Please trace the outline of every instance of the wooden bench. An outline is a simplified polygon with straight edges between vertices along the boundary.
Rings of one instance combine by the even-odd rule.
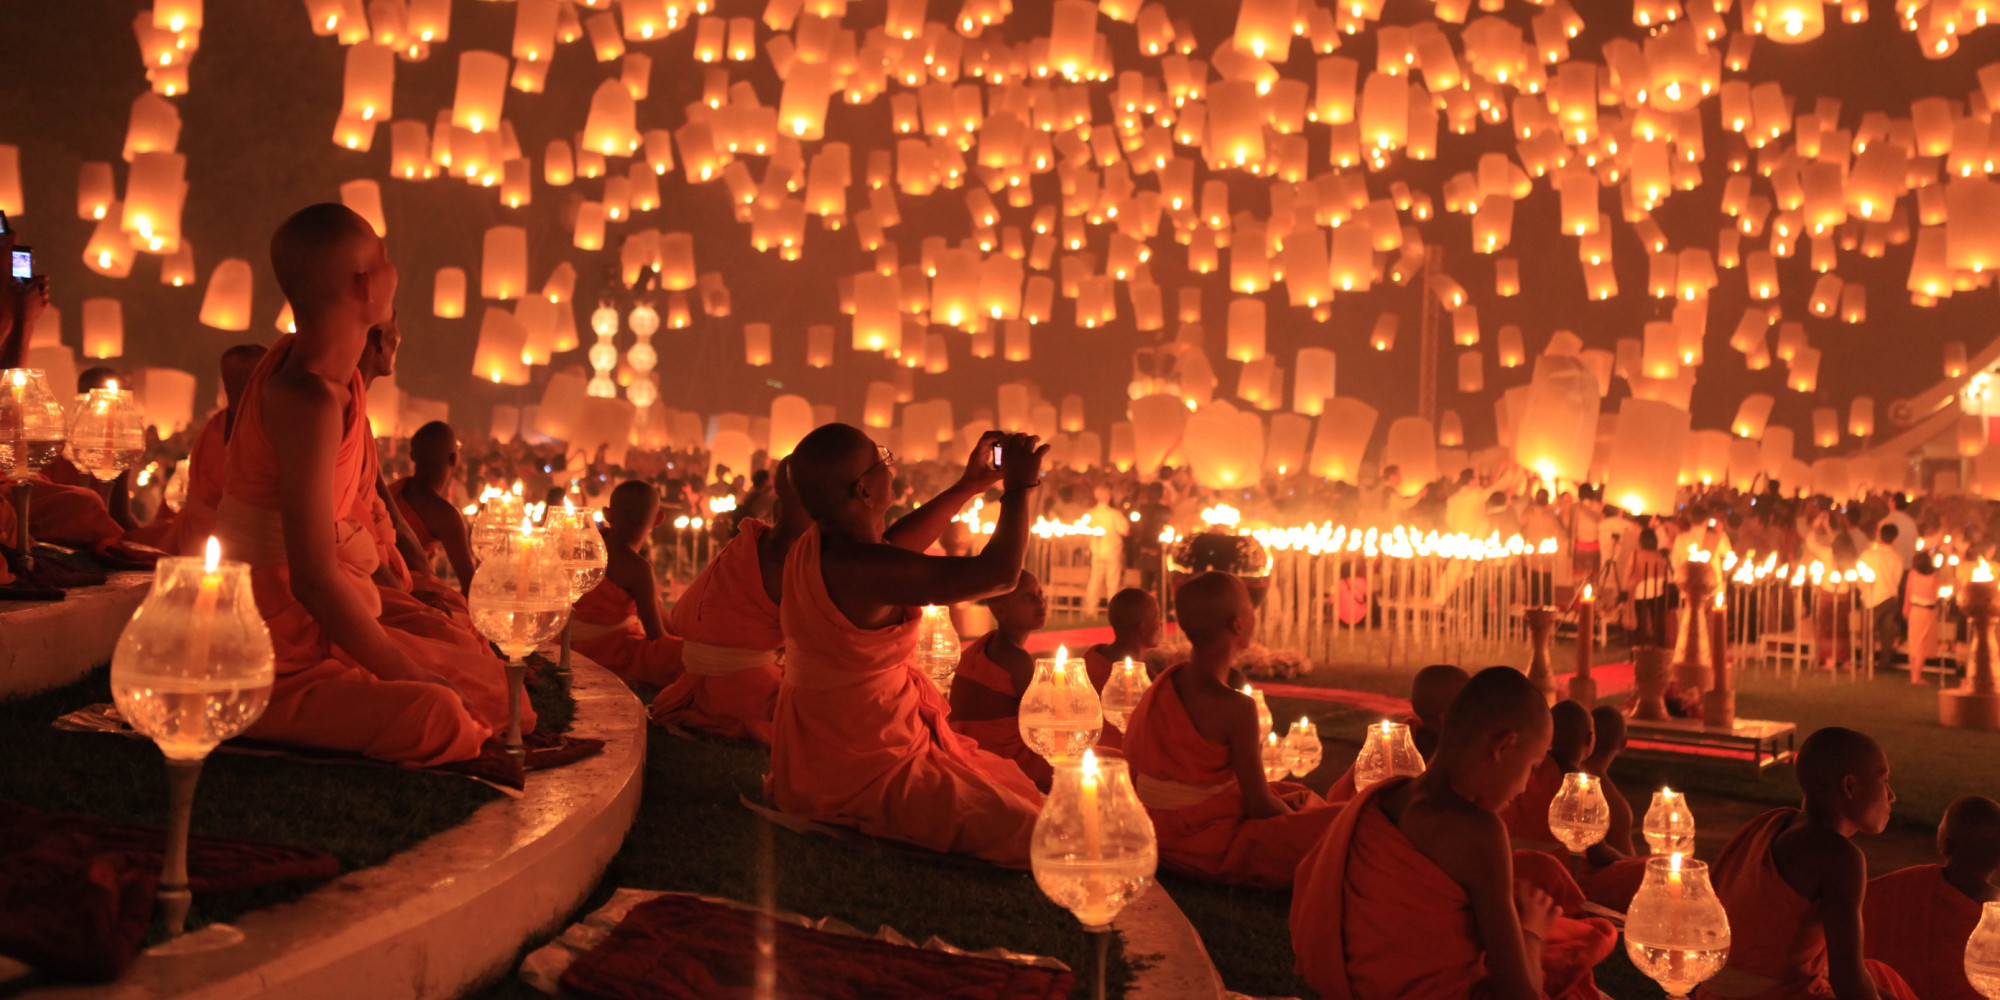
[[[1696,720],[1674,719],[1660,722],[1631,720],[1628,725],[1628,756],[1685,763],[1692,760],[1750,766],[1752,770],[1759,773],[1771,765],[1791,760],[1796,752],[1797,726],[1789,722],[1765,720],[1737,719],[1731,729],[1712,728]]]

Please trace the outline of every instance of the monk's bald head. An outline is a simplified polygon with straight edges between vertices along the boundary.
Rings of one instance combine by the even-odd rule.
[[[1413,679],[1411,696],[1412,712],[1429,728],[1439,728],[1447,708],[1470,679],[1470,675],[1460,667],[1450,664],[1435,664],[1422,668]]]
[[[1208,571],[1190,578],[1175,591],[1175,604],[1178,623],[1192,645],[1201,647],[1232,638],[1243,629],[1243,616],[1255,616],[1246,585],[1234,575],[1219,571]]]
[[[1553,730],[1551,752],[1558,760],[1573,765],[1588,756],[1593,747],[1595,735],[1591,712],[1575,700],[1564,700],[1554,705],[1550,711]]]
[[[1538,735],[1547,733],[1552,727],[1550,711],[1544,696],[1520,671],[1510,667],[1498,666],[1484,669],[1470,678],[1446,710],[1439,752],[1454,748],[1470,748],[1499,733],[1510,732]]]
[[[875,442],[861,429],[846,424],[830,423],[816,428],[801,440],[789,458],[789,470],[792,486],[807,510],[816,521],[827,523],[837,520],[853,496],[853,485],[878,459]]]
[[[1108,620],[1115,636],[1132,638],[1147,642],[1156,642],[1161,623],[1161,613],[1157,599],[1148,591],[1138,588],[1126,588],[1113,595],[1107,605]]]
[[[613,489],[605,509],[606,520],[616,528],[630,530],[644,526],[649,528],[659,508],[659,497],[652,485],[642,480],[626,480]]]
[[[358,303],[361,323],[379,323],[388,316],[388,300],[394,293],[394,268],[387,266],[382,242],[366,219],[339,203],[319,203],[294,213],[275,231],[270,244],[270,258],[276,278],[303,331],[308,324]],[[379,287],[385,267],[387,285]]]
[[[1976,875],[1990,876],[2000,865],[2000,804],[1985,796],[1967,795],[1953,801],[1948,808],[1938,830],[1938,848],[1948,864]]]
[[[459,451],[459,442],[454,430],[449,424],[442,421],[434,421],[421,426],[410,438],[410,452],[412,463],[419,467],[436,467],[449,465]]]
[[[266,348],[257,344],[238,344],[224,351],[219,364],[224,391],[231,407],[235,406],[256,368],[266,354]]]
[[[1824,727],[1812,733],[1800,746],[1795,763],[1796,778],[1809,797],[1817,793],[1839,794],[1844,779],[1863,772],[1878,762],[1886,761],[1886,756],[1874,738],[1858,731],[1842,727]]]
[[[1592,759],[1608,759],[1624,749],[1626,742],[1627,727],[1625,715],[1615,707],[1608,705],[1601,705],[1591,709],[1590,713],[1595,737],[1594,749],[1590,755]]]

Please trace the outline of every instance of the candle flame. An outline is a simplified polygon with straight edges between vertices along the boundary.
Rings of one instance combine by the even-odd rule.
[[[1243,687],[1242,692],[1244,695],[1254,697],[1255,692],[1253,686],[1247,682]]]
[[[532,518],[528,516],[524,516],[521,526],[521,537],[525,540],[532,536],[533,528]]]
[[[1672,871],[1677,873],[1682,870],[1683,862],[1683,854],[1680,852],[1674,852],[1670,854],[1670,867]]]
[[[1590,602],[1594,601],[1594,587],[1590,584],[1585,584],[1581,599],[1586,602]]]
[[[1086,749],[1082,756],[1082,771],[1088,780],[1093,780],[1099,775],[1099,763],[1093,749]]]
[[[1065,669],[1068,657],[1066,646],[1059,644],[1054,663],[1055,669],[1061,671]]]
[[[205,548],[205,573],[212,574],[217,570],[221,556],[221,549],[219,541],[216,536],[211,535],[208,539]]]
[[[1982,557],[1971,575],[1972,582],[1994,582],[1993,572],[1986,560]]]
[[[116,378],[111,378],[106,380],[106,384],[104,388],[111,393],[117,393],[120,389]]]
[[[1719,591],[1714,595],[1714,608],[1719,611],[1724,610],[1725,606],[1725,596],[1723,592]]]

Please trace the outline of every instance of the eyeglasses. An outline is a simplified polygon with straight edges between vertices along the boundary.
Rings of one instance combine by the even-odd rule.
[[[857,484],[877,467],[893,467],[896,463],[897,459],[894,453],[886,446],[876,445],[877,461],[870,466],[849,485],[852,486]]]

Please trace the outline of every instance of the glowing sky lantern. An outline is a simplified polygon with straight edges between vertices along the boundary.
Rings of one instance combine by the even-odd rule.
[[[451,125],[476,133],[498,128],[505,94],[509,63],[507,58],[496,53],[477,50],[468,50],[460,53],[454,104],[451,110]]]
[[[488,299],[509,300],[522,296],[527,290],[527,235],[524,228],[516,226],[495,226],[487,229],[483,238],[480,280],[481,296]]]
[[[85,358],[102,359],[123,355],[124,332],[121,301],[113,298],[93,298],[82,301],[82,353]]]
[[[526,341],[526,331],[514,316],[505,308],[490,305],[483,314],[473,361],[473,373],[475,377],[497,384],[528,385],[530,370],[522,357]]]
[[[116,218],[118,229],[130,237],[132,248],[153,253],[171,253],[178,248],[182,207],[188,187],[184,178],[186,161],[182,154],[162,151],[150,151],[136,154],[128,175],[126,197]],[[108,210],[104,221],[113,221]]]
[[[128,122],[122,156],[129,164],[141,152],[171,152],[177,149],[181,123],[177,107],[170,101],[155,94],[141,93],[133,102]],[[17,214],[11,208],[9,214]]]
[[[1265,352],[1266,320],[1265,302],[1258,298],[1242,297],[1231,300],[1228,308],[1227,341],[1227,356],[1232,360],[1248,362],[1263,356]]]
[[[1384,473],[1393,466],[1401,476],[1398,492],[1405,496],[1413,496],[1435,478],[1437,473],[1436,435],[1431,421],[1418,417],[1403,417],[1392,422],[1388,430],[1381,461]]]
[[[249,261],[231,257],[219,263],[211,274],[200,309],[199,318],[204,325],[223,330],[241,331],[249,328],[254,278]]]
[[[1953,179],[1946,184],[1947,221],[1944,227],[1946,265],[1955,270],[1980,272],[2000,264],[2000,183],[1982,177]]]
[[[1298,350],[1295,360],[1292,400],[1292,409],[1297,413],[1309,416],[1318,416],[1324,411],[1326,402],[1334,397],[1336,385],[1336,354],[1327,348],[1306,347]]]
[[[351,118],[373,122],[387,121],[394,116],[395,51],[368,41],[348,47],[345,58],[344,93],[341,114]]]
[[[1262,421],[1255,413],[1238,410],[1226,403],[1216,402],[1203,407],[1188,418],[1181,451],[1196,482],[1206,488],[1217,489],[1238,488],[1256,484],[1264,452],[1264,430]]]
[[[1182,397],[1164,394],[1156,394],[1134,400],[1129,407],[1133,437],[1133,467],[1142,470],[1157,470],[1180,445],[1188,419],[1189,411]]]
[[[1759,17],[1751,29],[1759,31],[1769,40],[1784,43],[1805,43],[1819,37],[1825,29],[1825,5],[1823,0],[1763,0],[1754,5]]]
[[[341,203],[367,220],[378,236],[387,236],[386,222],[382,208],[380,190],[377,182],[371,179],[360,179],[342,184],[339,189]]]
[[[433,301],[433,315],[442,318],[459,318],[465,314],[466,285],[466,275],[463,269],[454,267],[438,269],[434,278]]]
[[[1515,461],[1545,478],[1580,482],[1587,479],[1595,441],[1595,431],[1603,389],[1590,367],[1581,357],[1544,355],[1537,359],[1525,403],[1515,428],[1514,449]]]
[[[1621,403],[1605,487],[1606,500],[1632,513],[1658,513],[1672,509],[1689,426],[1689,415],[1685,410],[1657,401],[1629,398]]]

